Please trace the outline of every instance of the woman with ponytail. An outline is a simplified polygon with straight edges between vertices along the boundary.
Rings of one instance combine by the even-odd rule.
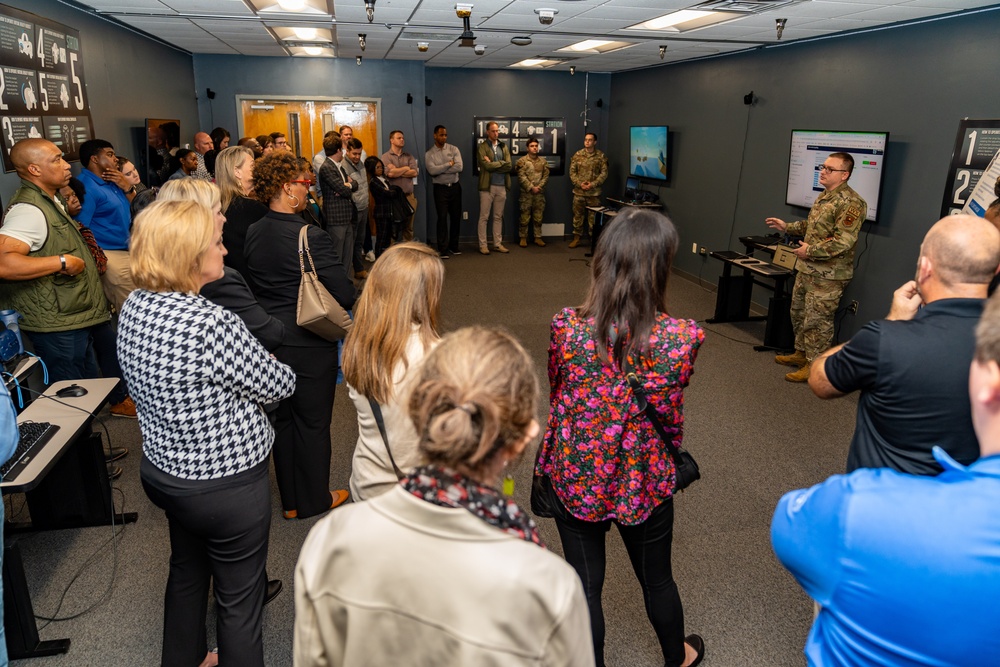
[[[353,664],[462,666],[467,665],[593,666],[586,605],[579,579],[570,566],[542,546],[535,523],[519,507],[497,490],[507,465],[518,460],[541,429],[534,417],[538,386],[532,362],[520,344],[507,334],[482,328],[466,328],[448,335],[423,359],[407,403],[425,464],[412,469],[397,485],[374,499],[350,505],[321,520],[311,531],[303,547],[295,575],[296,609],[294,657],[296,666]]]

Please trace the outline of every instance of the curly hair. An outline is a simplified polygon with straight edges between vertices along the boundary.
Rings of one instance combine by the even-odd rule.
[[[254,195],[257,200],[268,206],[279,195],[282,185],[296,179],[303,174],[303,170],[298,163],[296,156],[286,151],[280,151],[256,160],[253,170],[254,188]]]

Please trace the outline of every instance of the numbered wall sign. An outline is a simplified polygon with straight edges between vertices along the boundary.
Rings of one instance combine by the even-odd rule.
[[[488,123],[494,121],[498,123],[499,139],[510,147],[512,161],[515,165],[519,158],[527,153],[527,142],[532,137],[539,141],[539,156],[547,160],[550,170],[550,176],[564,176],[566,159],[565,138],[566,124],[563,118],[522,117],[474,117],[474,135],[472,159],[474,174],[478,174],[478,166],[475,159],[475,150],[480,142],[486,141],[486,130]]]
[[[959,213],[965,208],[985,171],[1000,150],[1000,120],[977,120],[961,119],[947,179],[942,209],[942,216]]]
[[[26,138],[45,138],[59,146],[68,160],[78,160],[79,144],[93,137],[93,124],[87,99],[79,35],[78,31],[45,18],[0,4],[0,141],[5,172],[15,171],[10,159],[10,149],[19,141]]]

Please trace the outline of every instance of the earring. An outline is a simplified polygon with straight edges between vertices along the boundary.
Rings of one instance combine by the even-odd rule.
[[[301,199],[296,196],[286,192],[286,196],[290,199],[295,199],[294,204],[292,204],[293,209],[298,207]]]

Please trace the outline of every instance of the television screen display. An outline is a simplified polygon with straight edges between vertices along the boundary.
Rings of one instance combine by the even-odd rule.
[[[867,203],[867,221],[877,221],[883,177],[885,153],[888,142],[888,132],[869,132],[802,130],[792,130],[786,198],[786,204],[810,208],[824,188],[819,184],[820,168],[830,153],[841,152],[850,154],[854,160],[854,169],[848,183]]]
[[[630,175],[638,177],[662,181],[666,181],[668,177],[668,164],[669,160],[668,145],[668,126],[631,126],[630,131]]]

